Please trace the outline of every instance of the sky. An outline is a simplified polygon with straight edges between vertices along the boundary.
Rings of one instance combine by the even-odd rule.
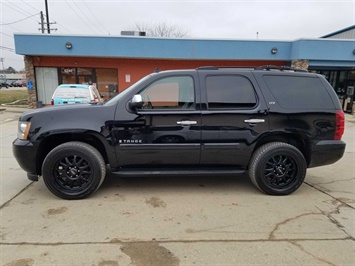
[[[293,40],[301,38],[316,38],[350,26],[355,25],[355,0],[251,0],[208,1],[196,0],[192,1],[184,0],[179,1],[115,0],[48,0],[48,7],[50,22],[56,23],[50,27],[58,29],[50,34],[69,35],[104,35],[119,36],[122,30],[135,30],[135,24],[146,24],[151,25],[163,23],[179,28],[188,33],[188,38],[207,39],[226,39]],[[45,13],[45,0],[0,0],[0,56],[3,60],[4,68],[12,67],[20,71],[24,68],[23,55],[16,55],[13,34],[18,33],[32,33],[39,34],[40,11]]]

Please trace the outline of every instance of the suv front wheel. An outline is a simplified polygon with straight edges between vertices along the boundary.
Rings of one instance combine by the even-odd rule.
[[[64,199],[79,199],[84,198],[95,192],[101,186],[106,174],[106,168],[104,160],[101,154],[91,145],[81,142],[68,142],[58,146],[48,153],[44,161],[42,167],[42,173],[45,184],[53,194]]]
[[[287,195],[297,190],[303,182],[306,174],[307,165],[303,155],[297,148],[289,144],[281,142],[271,142],[259,147],[253,154],[249,168],[249,176],[254,185],[262,191],[271,195]]]

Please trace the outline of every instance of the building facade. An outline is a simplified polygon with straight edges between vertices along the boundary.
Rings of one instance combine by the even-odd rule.
[[[279,66],[288,65],[293,67],[306,69],[326,75],[339,95],[346,95],[348,87],[355,86],[355,42],[351,39],[333,39],[329,38],[309,39],[301,39],[292,41],[235,40],[168,39],[133,36],[87,36],[24,34],[15,34],[15,43],[16,53],[24,55],[27,80],[31,85],[29,89],[29,106],[35,108],[37,103],[49,104],[54,90],[59,84],[68,83],[78,83],[95,84],[102,95],[106,98],[111,98],[144,76],[157,70],[192,68],[203,66],[219,66],[256,67],[262,65],[274,65]]]

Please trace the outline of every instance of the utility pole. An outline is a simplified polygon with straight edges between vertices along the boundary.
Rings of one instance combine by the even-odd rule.
[[[44,27],[44,16],[42,10],[40,13],[40,17],[41,23],[40,21],[41,28],[40,29],[43,34],[45,30]]]
[[[2,64],[2,66],[4,77],[5,83],[6,81],[6,75],[4,65],[4,58],[0,58],[0,60]]]
[[[50,33],[50,25],[49,18],[48,5],[47,0],[45,0],[46,15],[47,21],[47,31],[49,35]]]

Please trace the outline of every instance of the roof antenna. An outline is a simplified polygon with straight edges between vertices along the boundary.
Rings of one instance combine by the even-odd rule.
[[[160,71],[158,67],[154,70],[155,73],[159,73],[159,71]]]

